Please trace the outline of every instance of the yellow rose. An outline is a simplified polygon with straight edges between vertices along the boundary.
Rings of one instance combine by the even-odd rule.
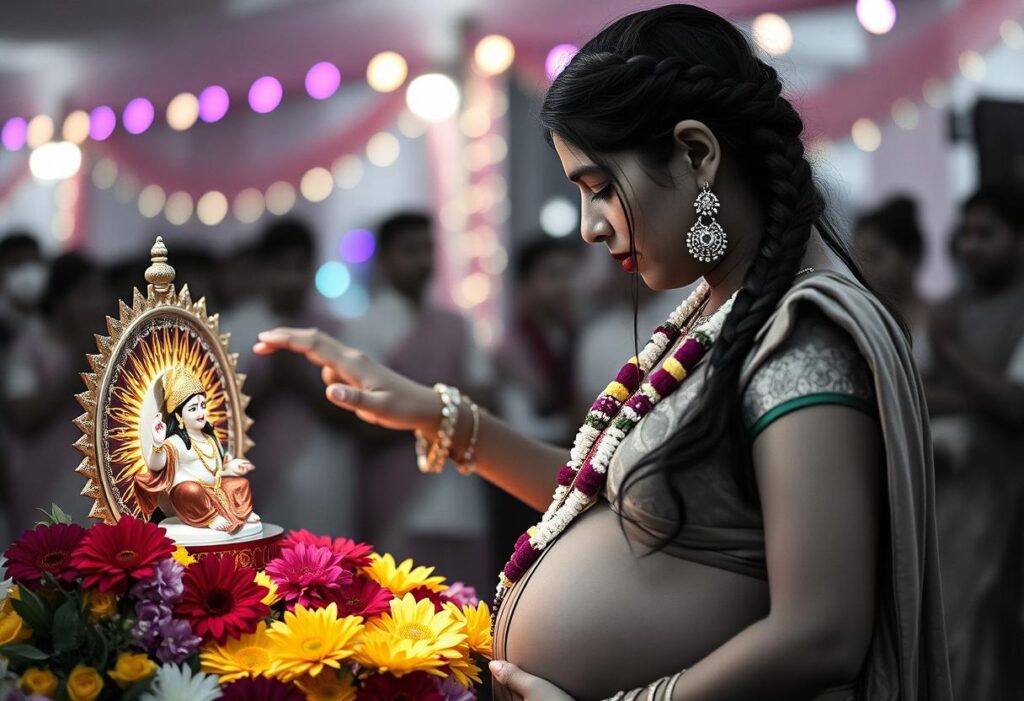
[[[136,682],[144,679],[154,674],[157,668],[156,664],[143,653],[134,653],[124,652],[119,655],[114,669],[108,672],[108,676],[112,679],[123,689]]]
[[[33,667],[25,671],[21,677],[20,684],[22,689],[31,694],[35,694],[47,696],[52,696],[56,690],[58,683],[56,676],[48,670]]]
[[[0,604],[0,616],[3,616],[13,610],[11,603],[12,600],[20,600],[20,594],[19,587],[16,585],[9,590],[8,595]]]
[[[104,681],[96,669],[79,664],[75,667],[70,674],[66,685],[68,696],[71,701],[94,701],[99,695],[103,689]]]
[[[94,622],[111,618],[117,611],[117,596],[111,592],[102,592],[98,590],[89,590],[85,592],[83,599],[88,608],[90,620]]]
[[[27,639],[31,636],[31,631],[24,623],[21,617],[12,610],[0,617],[0,645],[4,645],[23,641]]]
[[[197,562],[196,558],[190,554],[184,546],[177,545],[175,550],[172,554],[173,559],[183,566],[186,567]]]

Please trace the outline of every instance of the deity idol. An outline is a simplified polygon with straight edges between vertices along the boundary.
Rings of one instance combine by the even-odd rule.
[[[250,461],[229,456],[216,438],[213,425],[207,421],[207,390],[198,378],[181,366],[175,366],[163,373],[159,381],[163,392],[162,409],[166,412],[167,424],[162,413],[157,413],[152,424],[152,445],[143,452],[147,469],[135,476],[136,496],[143,513],[148,517],[155,510],[162,496],[167,495],[174,512],[184,525],[234,534],[248,524],[258,524],[261,518],[253,510],[249,481],[244,476],[255,468]]]

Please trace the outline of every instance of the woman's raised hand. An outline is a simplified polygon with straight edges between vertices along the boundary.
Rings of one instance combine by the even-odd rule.
[[[153,445],[156,447],[162,446],[166,438],[166,426],[163,421],[161,413],[157,413],[154,419],[152,433]]]
[[[320,367],[328,400],[340,407],[352,411],[363,421],[398,430],[436,430],[441,412],[442,402],[436,392],[389,369],[369,358],[359,350],[349,347],[317,329],[302,329],[279,327],[259,334],[253,351],[263,356],[282,350],[291,351],[305,356],[312,363]]]

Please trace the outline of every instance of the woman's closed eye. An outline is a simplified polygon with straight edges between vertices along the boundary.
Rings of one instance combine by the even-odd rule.
[[[611,194],[613,187],[609,184],[599,188],[594,191],[592,189],[591,201],[596,201],[605,199]]]

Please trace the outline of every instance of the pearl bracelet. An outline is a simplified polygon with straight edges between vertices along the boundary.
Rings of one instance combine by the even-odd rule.
[[[472,419],[472,428],[468,446],[461,461],[456,461],[456,468],[463,476],[473,474],[476,470],[475,453],[478,440],[480,423],[480,410],[477,404],[467,397],[466,399],[470,408]]]
[[[424,473],[440,473],[449,457],[453,435],[458,422],[459,408],[461,401],[461,395],[458,389],[437,382],[433,388],[440,396],[443,402],[440,424],[436,439],[432,444],[420,430],[415,431],[417,463],[419,470]]]

